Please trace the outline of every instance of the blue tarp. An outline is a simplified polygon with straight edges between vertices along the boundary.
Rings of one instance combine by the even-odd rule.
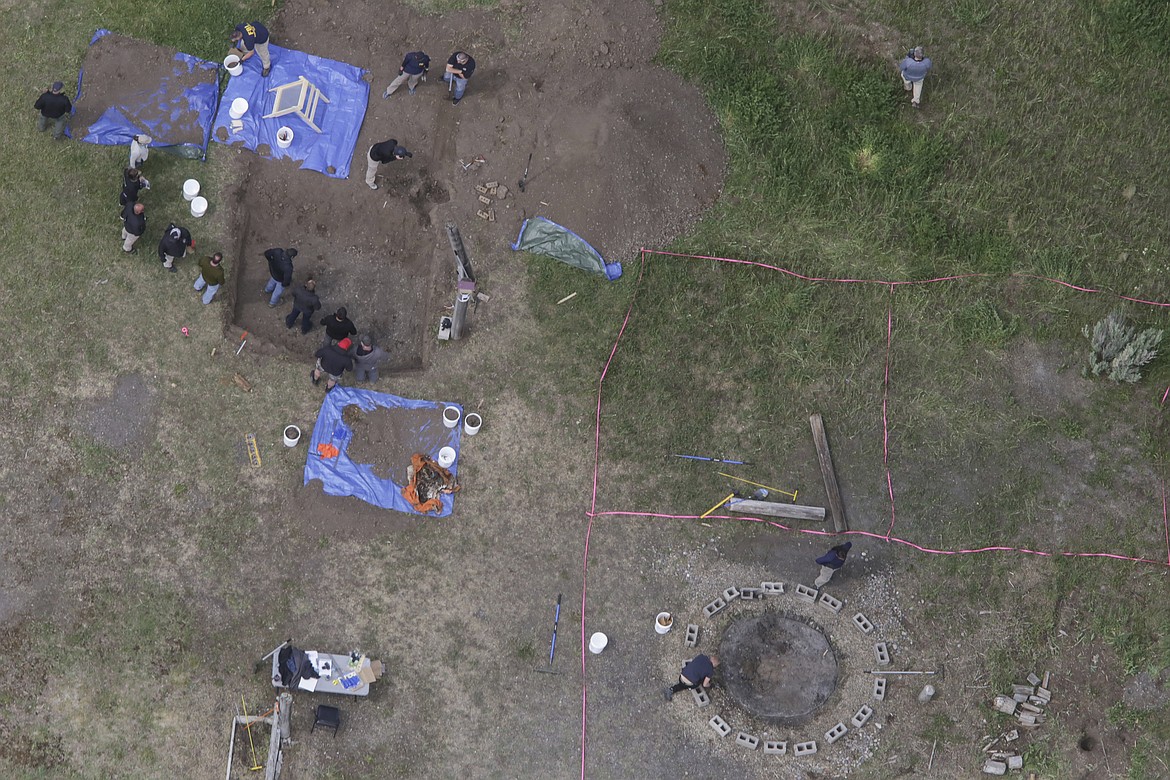
[[[163,77],[158,84],[144,84],[133,104],[109,107],[87,128],[79,128],[77,132],[85,132],[80,141],[103,145],[128,145],[134,135],[142,133],[152,137],[152,148],[179,146],[198,151],[194,156],[205,156],[219,97],[218,72],[220,65],[182,53],[175,53],[171,77]],[[197,68],[208,71],[206,82],[181,89],[170,80],[189,74]],[[81,104],[84,99],[82,87],[84,73],[79,73],[76,102]],[[91,46],[104,37],[113,34],[109,30],[99,29],[90,41]],[[202,137],[202,144],[197,147],[181,138]]]
[[[442,422],[442,411],[445,406],[455,406],[463,410],[458,404],[406,399],[393,395],[338,385],[325,395],[311,439],[304,474],[304,484],[320,478],[325,493],[337,496],[353,496],[379,507],[412,514],[420,514],[401,495],[402,483],[375,475],[372,465],[355,463],[346,453],[353,433],[341,418],[345,407],[355,404],[368,413],[378,408],[410,410],[435,409],[434,418],[409,433],[418,437],[414,450],[437,460],[440,448],[448,445],[457,451],[456,462],[448,470],[457,475],[459,445],[462,425],[447,429]],[[320,443],[332,443],[341,453],[335,458],[322,458],[317,451]],[[437,516],[444,517],[452,514],[454,494],[445,494],[441,496],[442,509]],[[399,481],[406,478],[407,460],[394,475]],[[417,424],[417,415],[412,415],[410,424]]]
[[[301,168],[318,171],[335,178],[346,178],[368,103],[369,85],[362,79],[366,72],[356,66],[269,44],[272,66],[268,78],[261,77],[260,57],[254,56],[243,62],[244,74],[229,79],[214,123],[213,136],[217,142],[231,144],[238,143],[262,156],[275,159],[286,158],[301,162]],[[295,81],[302,75],[331,102],[319,102],[314,121],[323,132],[317,133],[295,113],[264,120],[264,115],[271,113],[276,94],[271,89]],[[229,112],[233,100],[241,96],[249,102],[249,109],[242,119],[243,130],[232,133]],[[293,130],[294,139],[290,147],[283,149],[276,144],[276,132],[285,124]]]

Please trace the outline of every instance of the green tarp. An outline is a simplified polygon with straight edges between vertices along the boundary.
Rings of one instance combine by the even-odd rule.
[[[590,245],[570,230],[542,217],[537,217],[523,221],[517,241],[511,246],[513,250],[548,256],[585,271],[601,275],[612,281],[620,277],[622,273],[620,262],[606,263],[600,254]]]

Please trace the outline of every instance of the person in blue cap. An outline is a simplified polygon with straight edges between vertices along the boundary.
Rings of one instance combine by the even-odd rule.
[[[269,46],[269,31],[258,21],[247,23],[242,23],[236,26],[230,37],[233,47],[242,52],[240,56],[241,61],[245,61],[254,55],[258,55],[262,66],[261,77],[268,77],[271,66]]]
[[[843,566],[852,544],[851,542],[847,542],[833,547],[824,555],[816,559],[816,563],[821,565],[821,573],[815,581],[816,588],[824,587],[831,579],[835,572]]]

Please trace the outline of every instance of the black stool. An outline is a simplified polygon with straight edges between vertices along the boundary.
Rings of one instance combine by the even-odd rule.
[[[318,724],[325,727],[329,727],[333,729],[335,738],[340,725],[341,718],[339,708],[333,706],[318,704],[315,710],[315,720],[310,733],[312,734]]]

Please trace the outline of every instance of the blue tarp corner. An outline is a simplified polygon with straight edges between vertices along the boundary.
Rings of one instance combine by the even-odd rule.
[[[354,462],[347,452],[353,433],[342,417],[343,409],[355,404],[366,413],[379,409],[435,410],[433,418],[410,431],[418,440],[416,451],[437,460],[439,449],[448,445],[457,451],[456,460],[449,470],[457,476],[459,446],[462,426],[447,428],[442,423],[442,411],[447,405],[462,409],[458,404],[407,399],[384,393],[338,385],[325,396],[310,441],[304,472],[304,485],[315,479],[321,480],[324,493],[336,496],[353,496],[375,506],[421,516],[401,494],[403,484],[394,478],[384,479],[375,474],[373,465]],[[453,512],[454,494],[441,495],[442,510],[436,516],[445,517]],[[340,451],[336,457],[322,458],[318,449],[319,444],[332,444]],[[398,480],[405,479],[408,460],[395,474]],[[417,426],[418,416],[412,418]]]

